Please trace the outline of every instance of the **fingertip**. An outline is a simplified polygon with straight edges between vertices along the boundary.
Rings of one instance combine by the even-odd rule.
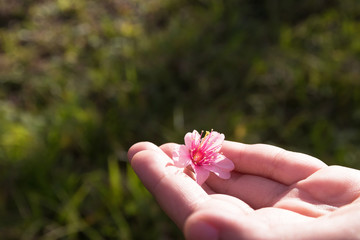
[[[162,145],[161,144],[160,149],[164,152],[170,157],[172,157],[172,153],[174,149],[178,144],[174,143],[166,143]]]
[[[158,148],[156,145],[150,142],[144,141],[145,142],[140,142],[136,143],[130,147],[127,154],[129,162],[131,162],[131,161],[136,153],[137,153],[144,150],[154,150]]]
[[[159,152],[152,149],[146,149],[139,151],[134,154],[131,160],[131,165],[133,169],[145,186],[150,192],[154,192],[155,187],[164,175],[165,174],[165,170],[167,163],[167,159],[161,154]]]

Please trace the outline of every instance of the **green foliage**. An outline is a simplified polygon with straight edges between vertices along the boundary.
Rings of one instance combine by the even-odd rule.
[[[135,142],[146,140],[159,144],[169,141],[181,142],[185,132],[195,129],[213,129],[225,133],[228,139],[250,143],[264,142],[311,154],[328,163],[360,168],[358,145],[360,141],[360,60],[359,28],[360,6],[355,0],[343,1],[256,1],[214,0],[210,1],[164,0],[133,1],[107,0],[102,1],[68,0],[14,0],[10,3],[0,0],[0,183],[0,235],[5,239],[180,239],[181,233],[162,212],[127,164],[126,151]]]

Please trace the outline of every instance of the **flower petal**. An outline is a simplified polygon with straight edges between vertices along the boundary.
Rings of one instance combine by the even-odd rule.
[[[200,139],[201,137],[199,133],[195,130],[192,131],[194,132],[189,132],[185,135],[184,140],[186,146],[191,149],[191,148],[195,146],[193,145],[198,145],[200,143]]]
[[[224,143],[225,135],[223,134],[221,134],[215,131],[212,131],[210,137],[209,141],[213,146],[222,145],[223,141]]]
[[[207,138],[203,140],[204,142],[202,147],[203,151],[213,151],[217,152],[220,151],[222,144],[225,138],[224,134],[221,134],[215,131],[213,131],[206,137]]]
[[[192,143],[193,139],[193,134],[189,132],[185,135],[184,139],[185,145],[190,148],[191,148]]]
[[[174,149],[173,154],[174,165],[177,167],[179,167],[183,168],[189,165],[191,161],[191,159],[189,151],[187,147],[188,146],[182,145],[178,146],[177,145]]]
[[[230,171],[234,169],[235,167],[233,162],[229,159],[224,156],[223,157],[223,158],[218,159],[213,162],[213,164],[220,168],[229,170]]]
[[[194,169],[196,180],[199,185],[201,185],[206,181],[209,176],[210,173],[209,170],[206,169],[200,166],[197,166],[192,164],[193,169]]]
[[[207,170],[212,172],[219,177],[225,179],[229,179],[231,176],[231,171],[224,169],[221,168],[215,165],[206,165],[208,166],[203,166],[204,169],[208,169]]]

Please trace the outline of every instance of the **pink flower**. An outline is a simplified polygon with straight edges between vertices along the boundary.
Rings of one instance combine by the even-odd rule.
[[[184,138],[185,142],[185,145],[181,145],[176,147],[173,152],[173,158],[175,166],[184,168],[190,165],[194,171],[197,183],[201,185],[205,182],[209,175],[210,171],[214,173],[219,177],[225,179],[229,179],[231,174],[229,173],[234,169],[234,165],[232,161],[224,156],[220,151],[225,138],[224,134],[221,134],[215,131],[207,132],[202,139],[202,131],[200,135],[195,129],[192,133],[190,132],[186,134]]]

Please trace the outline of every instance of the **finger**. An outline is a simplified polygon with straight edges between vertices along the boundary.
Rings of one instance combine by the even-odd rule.
[[[255,209],[272,206],[289,188],[288,186],[273,180],[253,175],[247,175],[241,174],[237,172],[233,172],[230,179],[225,180],[219,178],[212,173],[206,183],[211,189],[217,193],[225,194],[233,196],[243,201]]]
[[[236,207],[236,211],[232,210],[231,212],[239,214],[245,214],[250,213],[254,211],[254,209],[244,202],[232,196],[223,194],[211,194],[211,201],[214,202],[206,205],[208,206],[204,206],[203,209],[208,209],[217,208],[216,206],[222,205],[225,203],[226,206],[227,204],[227,207],[232,207],[234,210]],[[223,204],[219,204],[220,201]]]
[[[315,199],[321,202],[327,203],[332,206],[340,207],[351,203],[360,197],[360,171],[358,170],[340,166],[329,166],[318,171],[306,179],[298,183],[297,186],[300,190],[303,190],[310,194]]]
[[[175,147],[179,145],[180,144],[172,143],[167,143],[162,145],[161,144],[160,148],[163,152],[167,154],[171,159],[172,157],[172,152],[174,151]]]
[[[290,185],[300,180],[304,179],[318,170],[326,166],[326,164],[315,158],[305,154],[288,151],[278,147],[262,144],[249,145],[230,141],[224,141],[222,148],[224,155],[233,161],[235,165],[235,170],[244,174],[251,174],[271,179],[287,185]]]
[[[135,154],[144,150],[152,150],[159,153],[160,154],[165,154],[163,153],[165,152],[160,149],[154,144],[150,142],[139,142],[130,147],[130,148],[128,151],[128,159],[131,163],[131,161]],[[166,163],[170,164],[171,162],[170,160]]]
[[[139,143],[130,148],[129,152],[129,156],[131,159],[131,164],[134,170],[145,186],[155,197],[162,208],[177,225],[182,229],[183,226],[186,219],[197,207],[201,203],[209,199],[209,197],[203,189],[192,179],[181,170],[172,165],[172,161],[162,150],[155,145],[150,143]]]
[[[205,210],[198,211],[191,215],[186,222],[184,230],[185,238],[189,240],[202,240],[225,239],[231,240],[240,239],[260,239],[268,238],[266,226],[260,221],[255,221],[246,214],[237,214],[231,211],[224,210],[220,211],[217,209],[203,209]]]
[[[227,211],[227,208],[219,212],[216,208],[201,209],[190,216],[186,222],[184,230],[186,238],[190,240],[215,239],[226,239],[230,240],[241,239],[291,239],[295,238],[307,239],[311,239],[311,235],[305,235],[307,238],[303,235],[304,230],[311,228],[314,229],[311,225],[313,218],[307,217],[287,210],[271,208],[267,208],[243,214],[239,214],[233,211]],[[313,234],[312,238],[319,235]]]
[[[264,207],[272,206],[278,199],[288,188],[288,186],[273,180],[259,176],[246,174],[240,174],[233,171],[230,179],[225,180],[218,177],[213,174],[211,174],[209,178],[204,185],[205,187],[210,186],[211,191],[207,190],[208,193],[218,193],[230,195],[240,199],[248,204],[253,208],[256,209]],[[161,146],[160,147],[168,156],[172,157],[172,149],[174,149],[177,144],[173,143],[168,143]]]
[[[300,160],[298,161],[304,161],[302,168],[309,169],[309,161],[316,161],[312,170],[303,171],[303,175],[299,176],[299,175],[282,176],[282,172],[278,173],[280,176],[274,176],[274,180],[270,178],[271,175],[267,174],[264,164],[268,165],[271,161],[267,160],[267,156],[261,156],[262,151],[263,152],[278,150],[279,151],[283,149],[268,145],[259,145],[261,148],[251,148],[255,145],[235,144],[231,146],[232,142],[225,141],[222,150],[225,155],[232,160],[237,160],[239,161],[234,161],[237,172],[232,172],[230,179],[224,180],[212,174],[206,182],[205,186],[209,186],[213,193],[218,193],[227,194],[238,198],[250,205],[252,208],[257,209],[265,207],[273,206],[288,189],[288,183],[290,186],[290,180],[295,181],[300,178],[305,178],[320,167],[326,165],[314,158],[304,154],[289,152],[287,153],[294,154],[298,158],[299,155],[308,159],[308,161]],[[174,149],[177,144],[173,143],[168,143],[161,146],[161,148],[168,156],[172,157],[172,149]],[[245,160],[240,158],[237,154],[244,156]],[[249,163],[245,163],[245,161],[252,161]],[[285,176],[287,180],[282,180]],[[279,158],[279,161],[285,161]],[[287,184],[283,184],[281,181],[285,182]],[[246,149],[243,147],[249,147]],[[211,193],[211,191],[206,192]]]
[[[226,180],[219,178],[212,173],[206,183],[203,187],[209,186],[211,190],[207,190],[208,193],[220,193],[225,194],[236,197],[240,199],[248,204],[255,209],[259,208],[264,207],[272,206],[277,199],[289,188],[285,185],[267,178],[257,176],[253,175],[246,175],[233,172],[230,179]],[[159,147],[171,158],[173,150],[177,144],[173,143],[168,143]]]
[[[360,239],[360,231],[359,233],[360,225],[360,205],[353,203],[340,208],[327,216],[319,218],[316,224],[312,224],[313,229],[308,228],[307,236],[318,236],[323,239]]]

